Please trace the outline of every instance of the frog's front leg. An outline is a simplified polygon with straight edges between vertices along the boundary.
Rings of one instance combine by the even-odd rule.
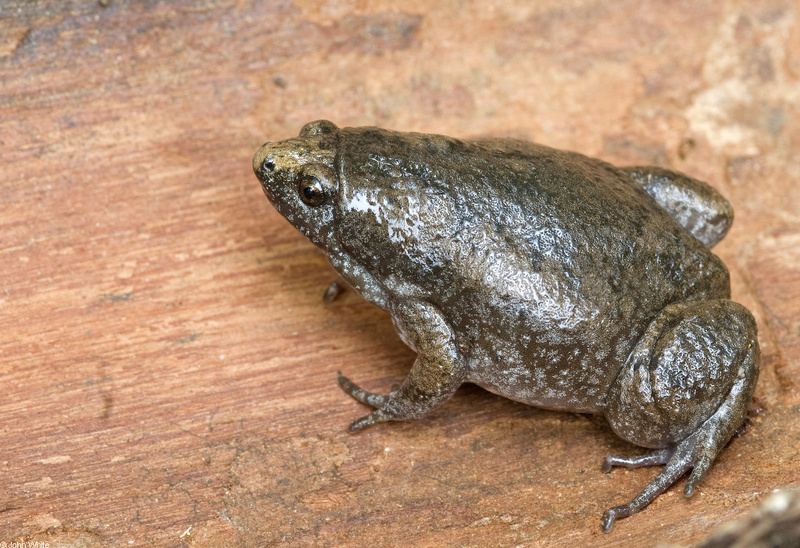
[[[616,433],[630,442],[657,450],[638,458],[608,457],[603,464],[603,471],[609,472],[614,464],[630,468],[661,464],[666,466],[640,494],[626,504],[605,511],[602,524],[604,532],[610,531],[614,520],[639,512],[691,469],[691,474],[684,489],[685,496],[692,496],[696,485],[710,468],[714,460],[743,420],[755,387],[759,368],[759,352],[755,322],[751,314],[739,304],[726,300],[713,300],[705,302],[681,303],[668,306],[652,322],[632,352],[609,392],[605,414]]]
[[[386,395],[376,394],[363,390],[339,373],[338,381],[341,388],[358,401],[376,408],[373,412],[353,422],[349,427],[349,431],[355,431],[378,422],[419,418],[448,400],[466,378],[466,368],[465,361],[458,348],[455,334],[439,310],[431,304],[423,301],[412,300],[393,307],[392,312],[396,327],[403,340],[417,352],[417,358],[410,372],[400,387]]]
[[[654,166],[637,166],[620,168],[639,186],[645,190],[673,219],[709,248],[711,248],[725,236],[733,221],[733,206],[711,186],[701,181],[692,178],[682,173]]]

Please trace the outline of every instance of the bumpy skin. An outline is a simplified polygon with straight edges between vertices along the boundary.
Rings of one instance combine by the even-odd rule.
[[[655,451],[639,458],[608,457],[602,467],[665,464],[664,469],[634,500],[605,512],[602,529],[609,531],[615,519],[636,513],[691,469],[685,492],[688,496],[743,419],[758,376],[759,355],[755,322],[747,310],[730,300],[728,269],[709,249],[725,235],[732,221],[732,206],[705,183],[656,167],[619,168],[578,154],[513,140],[463,141],[442,136],[395,132],[372,128],[338,128],[327,120],[306,124],[298,138],[264,145],[254,157],[254,168],[267,196],[279,212],[326,253],[343,278],[368,300],[391,313],[398,334],[418,355],[404,384],[386,395],[367,393],[340,374],[338,383],[352,397],[376,409],[350,426],[353,431],[381,421],[419,418],[447,400],[463,382],[471,382],[516,401],[551,409],[603,414],[619,437]]]

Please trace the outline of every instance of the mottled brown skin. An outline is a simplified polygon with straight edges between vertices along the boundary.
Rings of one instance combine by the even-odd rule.
[[[759,358],[755,321],[747,310],[730,300],[729,275],[723,263],[708,249],[726,234],[732,220],[731,205],[705,183],[656,167],[621,168],[578,154],[514,140],[463,141],[442,136],[393,132],[374,128],[338,128],[327,120],[306,124],[298,138],[264,145],[254,156],[254,170],[272,204],[295,226],[324,251],[344,279],[370,301],[389,312],[399,335],[418,355],[404,384],[386,395],[367,393],[340,374],[338,383],[352,397],[376,409],[350,426],[353,431],[377,422],[421,417],[450,398],[461,384],[469,381],[508,398],[544,408],[603,414],[619,437],[654,451],[638,458],[608,457],[602,467],[665,464],[662,471],[632,502],[606,510],[602,529],[609,532],[615,519],[637,513],[688,471],[693,470],[684,490],[688,497],[741,422],[757,381]]]

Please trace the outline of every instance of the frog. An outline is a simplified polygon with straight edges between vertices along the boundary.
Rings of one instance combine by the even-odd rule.
[[[661,469],[636,497],[603,512],[601,530],[610,532],[616,520],[638,513],[687,474],[683,494],[690,496],[745,418],[757,382],[760,359],[756,322],[746,307],[731,300],[730,272],[711,248],[725,236],[733,221],[732,205],[707,183],[659,166],[617,167],[602,160],[525,141],[499,138],[460,139],[434,134],[401,132],[373,127],[342,127],[324,119],[305,124],[298,137],[266,143],[254,154],[253,169],[273,207],[324,253],[343,280],[369,302],[388,312],[399,338],[417,354],[406,379],[383,394],[366,391],[339,372],[338,385],[350,396],[372,410],[349,425],[350,432],[387,421],[418,420],[445,403],[463,383],[473,383],[493,393],[538,408],[602,416],[617,436],[648,451],[638,456],[608,455],[600,470],[661,465]]]

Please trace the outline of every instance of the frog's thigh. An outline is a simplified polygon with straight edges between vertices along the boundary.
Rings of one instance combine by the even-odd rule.
[[[652,322],[632,352],[609,392],[606,415],[617,434],[631,442],[645,447],[660,448],[679,442],[697,430],[726,400],[737,383],[745,380],[751,393],[756,381],[758,362],[749,365],[744,358],[750,347],[757,344],[755,323],[749,312],[739,304],[726,300],[713,300],[703,302],[674,304],[664,309]]]
[[[628,516],[641,510],[689,470],[694,469],[683,492],[691,496],[695,485],[710,467],[714,459],[743,420],[757,380],[759,364],[759,353],[755,321],[747,310],[739,304],[724,299],[697,303],[683,303],[669,306],[654,320],[635,348],[609,391],[606,416],[617,434],[635,444],[660,449],[641,459],[608,458],[604,470],[608,471],[611,464],[631,465],[666,464],[664,468],[644,490],[627,504],[609,509],[604,517],[603,528],[609,530],[615,518]]]
[[[395,310],[394,321],[404,340],[417,351],[417,358],[408,375],[400,387],[387,396],[375,398],[359,397],[359,388],[345,379],[339,383],[346,391],[364,403],[377,403],[381,405],[374,412],[351,423],[350,430],[357,430],[377,422],[420,418],[449,399],[466,378],[466,366],[457,346],[455,334],[442,314],[434,305],[423,301],[413,300],[398,306]]]
[[[732,205],[714,189],[710,185],[677,172],[653,166],[637,166],[621,168],[637,184],[641,187],[676,221],[695,237],[710,248],[722,239],[730,228],[733,218]]]

